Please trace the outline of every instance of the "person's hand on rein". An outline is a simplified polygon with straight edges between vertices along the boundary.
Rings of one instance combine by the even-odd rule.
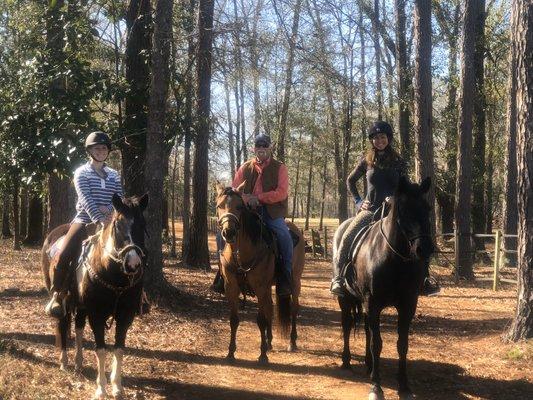
[[[253,195],[251,195],[248,197],[247,204],[253,209],[257,208],[260,204],[258,199],[257,196]]]
[[[368,210],[370,207],[370,202],[368,200],[364,200],[361,205],[361,210]]]

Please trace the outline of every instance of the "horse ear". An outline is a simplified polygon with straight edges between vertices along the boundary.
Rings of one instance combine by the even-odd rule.
[[[399,179],[397,190],[398,193],[406,193],[408,190],[409,183],[407,178],[405,176],[401,176]]]
[[[236,188],[235,187],[235,191],[242,194],[242,190],[243,191],[246,184],[246,180],[244,181]]]
[[[119,212],[124,208],[124,205],[120,196],[116,193],[114,193],[112,199],[112,204],[115,210]]]
[[[431,177],[426,177],[422,182],[420,186],[420,190],[422,194],[424,194],[428,192],[430,188],[431,184]]]
[[[149,201],[149,197],[148,193],[146,193],[140,198],[139,202],[139,206],[142,212],[143,211],[147,208],[147,206]]]

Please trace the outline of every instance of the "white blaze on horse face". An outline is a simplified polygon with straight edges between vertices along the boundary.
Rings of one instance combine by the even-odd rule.
[[[136,250],[133,249],[128,252],[126,256],[127,262],[129,267],[133,269],[137,268],[141,263],[141,260]],[[130,241],[130,245],[134,243],[130,233],[128,236]]]
[[[99,349],[94,353],[96,354],[97,368],[97,381],[96,379],[97,386],[94,397],[97,399],[106,398],[106,393],[105,388],[107,381],[105,374],[105,349]]]
[[[123,393],[123,389],[121,381],[122,375],[122,367],[123,353],[123,349],[115,349],[114,353],[111,376],[110,375],[112,386],[112,394],[115,398]]]

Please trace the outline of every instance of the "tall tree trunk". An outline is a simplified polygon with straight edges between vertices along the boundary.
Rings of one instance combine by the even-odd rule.
[[[230,158],[230,162],[231,178],[233,180],[236,171],[235,158],[235,140],[233,130],[233,125],[231,109],[230,98],[230,92],[228,82],[229,78],[229,74],[225,74],[224,86],[226,105],[226,112],[228,123],[228,149]]]
[[[12,236],[10,225],[10,218],[9,207],[10,203],[9,198],[6,194],[3,199],[2,218],[2,238],[5,239],[12,238],[13,234]]]
[[[376,74],[376,101],[378,110],[378,114],[377,119],[382,121],[383,115],[382,85],[381,74],[381,57],[380,42],[378,24],[379,18],[380,20],[379,0],[374,0],[374,14],[375,18],[372,19],[373,37],[375,58]]]
[[[29,245],[36,245],[41,243],[43,236],[43,230],[44,222],[43,203],[41,198],[39,194],[34,187],[31,191],[30,196],[28,214],[28,225],[27,234],[23,242],[24,244]]]
[[[260,102],[259,79],[260,74],[259,67],[259,58],[258,29],[258,25],[261,12],[263,8],[263,0],[257,0],[253,20],[250,49],[252,71],[253,83],[253,97],[254,119],[254,127],[253,134],[255,138],[259,133],[261,123]]]
[[[487,147],[488,151],[486,159],[486,180],[485,203],[486,226],[485,231],[491,234],[493,227],[493,202],[494,186],[493,182],[494,166],[494,145],[495,134],[492,114],[488,111],[487,125],[488,143]]]
[[[362,147],[364,148],[367,142],[367,134],[368,125],[366,107],[367,107],[366,88],[366,51],[365,30],[363,26],[364,21],[363,16],[363,12],[362,5],[360,2],[359,7],[359,30],[360,52],[360,65],[359,72],[360,76],[359,80],[359,84],[361,92],[361,117],[360,126]]]
[[[398,110],[399,108],[398,122],[401,150],[402,157],[407,161],[411,159],[412,154],[409,133],[410,121],[409,86],[410,84],[407,55],[406,38],[406,25],[405,4],[406,0],[395,0],[396,30],[396,64],[398,80]]]
[[[191,199],[191,145],[193,134],[193,106],[194,92],[193,84],[194,80],[193,73],[194,70],[190,67],[184,88],[185,94],[185,112],[183,125],[184,139],[183,181],[184,188],[183,193],[182,220],[182,230],[183,234],[182,241],[182,259],[186,259],[189,250],[190,236],[190,221]],[[188,37],[188,65],[192,67],[195,57],[195,46],[193,38],[193,34],[195,26],[195,20],[196,0],[189,0],[189,7],[187,13],[186,30]]]
[[[244,162],[248,157],[246,143],[246,130],[245,125],[244,102],[244,78],[242,54],[241,53],[242,46],[240,37],[242,32],[236,30],[235,35],[235,58],[237,74],[236,95],[236,103],[238,108],[237,119],[238,123],[237,142],[240,149],[238,156],[242,153],[242,161]],[[235,22],[235,24],[240,24],[237,6],[237,0],[233,0],[233,7]],[[239,160],[238,164],[240,164]]]
[[[171,227],[172,241],[170,253],[170,256],[174,258],[177,256],[176,247],[176,234],[175,230],[176,218],[175,219],[177,201],[176,196],[176,186],[178,178],[178,165],[179,161],[178,156],[178,149],[177,145],[174,149],[174,157],[172,167],[172,173],[170,185],[171,185]]]
[[[69,223],[73,216],[70,212],[72,208],[71,204],[75,201],[73,197],[70,188],[71,183],[69,177],[60,177],[56,174],[50,174],[48,178],[48,232],[49,232],[56,227],[63,224]]]
[[[278,141],[278,149],[277,156],[281,161],[285,161],[285,139],[286,135],[288,114],[290,99],[290,94],[292,86],[292,80],[296,42],[298,34],[301,5],[301,0],[296,0],[296,4],[294,6],[294,11],[291,35],[288,39],[289,42],[287,63],[285,73],[285,83],[283,95]]]
[[[148,232],[146,247],[151,250],[147,253],[147,262],[148,266],[145,270],[144,285],[151,297],[157,297],[160,293],[162,283],[164,279],[163,273],[162,242],[163,219],[162,214],[166,197],[163,192],[164,175],[166,168],[161,168],[161,155],[166,154],[165,141],[165,127],[166,105],[170,73],[169,67],[170,53],[170,42],[172,38],[172,18],[173,0],[157,0],[153,39],[152,73],[149,102],[148,125],[148,130],[146,134],[146,149],[144,174],[146,190],[150,195],[150,201],[145,212]]]
[[[323,223],[325,207],[326,186],[327,182],[327,163],[328,159],[325,155],[323,163],[322,185],[321,207],[320,214],[319,229],[323,229]]]
[[[129,89],[125,95],[124,139],[121,144],[122,160],[122,173],[124,180],[125,192],[129,195],[141,195],[145,193],[144,168],[145,164],[146,140],[148,117],[150,74],[151,35],[152,25],[150,0],[130,0],[128,6],[126,14],[126,28],[128,33],[125,56],[126,79]]]
[[[234,87],[234,93],[236,113],[235,136],[236,158],[236,165],[237,167],[241,165],[241,156],[242,152],[241,137],[240,133],[241,131],[241,120],[239,94],[239,83],[236,79]]]
[[[314,158],[314,135],[311,135],[311,150],[310,157],[309,170],[307,184],[306,208],[305,222],[305,226],[304,230],[309,230],[309,224],[311,204],[311,198],[313,171],[313,166],[315,161]]]
[[[197,91],[196,95],[197,105],[197,132],[196,136],[193,179],[193,194],[194,202],[191,223],[191,232],[189,250],[187,254],[186,264],[192,267],[209,268],[209,252],[207,239],[208,165],[208,145],[210,129],[210,98],[212,47],[212,37],[214,0],[199,0],[199,20],[198,24],[199,36],[197,51]]]
[[[480,233],[484,233],[486,225],[485,207],[484,203],[485,193],[485,172],[486,163],[485,156],[486,138],[485,125],[486,119],[485,114],[486,102],[484,86],[484,68],[485,46],[484,32],[485,26],[485,0],[477,0],[475,3],[476,11],[475,29],[475,45],[474,60],[475,82],[475,91],[473,101],[473,138],[472,161],[472,174],[473,178],[472,187],[472,230],[474,234]],[[475,239],[478,248],[484,247],[484,239]]]
[[[465,0],[464,5],[462,29],[463,33],[461,47],[461,86],[459,103],[458,140],[457,174],[455,204],[455,219],[458,238],[456,249],[456,273],[460,278],[473,279],[471,247],[471,226],[470,222],[471,214],[472,160],[472,120],[473,106],[472,99],[475,89],[475,72],[474,65],[476,6],[476,0]]]
[[[28,212],[28,189],[27,185],[23,185],[21,192],[20,199],[20,211],[19,215],[20,227],[20,237],[25,238],[27,234]]]
[[[521,1],[513,0],[513,27],[512,38],[516,51],[516,71],[517,87],[516,91],[517,125],[518,207],[518,287],[517,306],[515,316],[509,332],[509,338],[514,341],[533,338],[533,184],[531,171],[533,171],[533,33],[533,0],[527,0]]]
[[[415,169],[416,178],[419,182],[429,176],[433,183],[427,195],[428,202],[431,208],[430,215],[432,235],[436,233],[435,222],[435,191],[434,158],[432,127],[432,96],[431,63],[432,44],[431,37],[431,2],[424,0],[416,0],[414,10],[415,52],[414,92],[415,96],[414,109],[415,143],[416,148]]]
[[[294,187],[293,198],[292,210],[291,221],[294,222],[295,215],[297,214],[297,204],[299,184],[300,168],[302,153],[303,153],[302,148],[302,131],[300,131],[298,142],[298,153],[296,169],[296,174]]]
[[[13,245],[13,250],[21,250],[20,241],[21,243],[20,234],[20,227],[19,220],[20,204],[19,200],[20,190],[20,184],[19,177],[15,176],[13,180],[12,192],[13,216],[13,221],[14,233],[13,240],[14,238]]]
[[[509,58],[510,70],[508,84],[507,113],[506,128],[506,140],[507,146],[505,156],[505,181],[503,213],[503,229],[504,233],[513,235],[517,234],[518,218],[518,211],[517,198],[518,194],[517,181],[517,124],[517,101],[516,97],[517,89],[517,64],[516,44],[514,40],[511,40],[509,51]],[[508,250],[517,250],[517,240],[514,238],[504,238],[504,247]],[[512,254],[508,254],[507,257],[510,261],[515,261],[516,257]],[[513,24],[517,22],[518,18],[514,14],[511,20]],[[516,12],[516,5],[514,5],[512,13]],[[511,30],[514,31],[516,27],[512,26]]]

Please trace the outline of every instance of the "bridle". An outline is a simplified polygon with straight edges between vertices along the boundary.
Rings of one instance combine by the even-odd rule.
[[[113,239],[113,247],[111,251],[104,250],[105,252],[112,260],[121,265],[121,272],[125,274],[126,276],[131,277],[139,273],[139,269],[132,272],[128,272],[126,265],[127,254],[132,250],[135,250],[141,261],[140,271],[142,276],[142,272],[144,264],[142,261],[145,257],[145,254],[141,248],[133,242],[131,235],[132,234],[128,234],[129,239],[130,243],[119,249],[117,249],[115,245],[115,241]],[[116,238],[116,222],[113,222],[112,232],[112,236]]]
[[[235,214],[231,212],[226,212],[218,218],[217,223],[220,230],[222,236],[225,241],[225,245],[223,249],[220,254],[222,258],[223,258],[227,265],[236,265],[238,274],[239,273],[245,274],[253,270],[262,256],[261,252],[256,252],[256,254],[252,261],[243,266],[240,260],[240,254],[239,237],[238,232],[241,227],[241,219]],[[223,234],[222,227],[224,223],[232,220],[235,224],[236,235],[235,250],[231,247],[231,256],[229,261],[224,254],[224,250],[229,244]],[[263,223],[261,223],[261,237],[262,235]]]
[[[413,259],[412,255],[406,256],[402,255],[398,250],[396,250],[387,237],[383,229],[383,223],[385,210],[387,203],[386,201],[382,203],[382,207],[380,221],[380,232],[390,250],[400,258],[405,261],[412,261]],[[409,244],[410,249],[411,248],[415,240],[422,238],[432,238],[432,235],[422,234],[416,235],[412,237],[409,237],[400,223],[398,218],[396,218],[395,222],[398,226],[400,232]]]

